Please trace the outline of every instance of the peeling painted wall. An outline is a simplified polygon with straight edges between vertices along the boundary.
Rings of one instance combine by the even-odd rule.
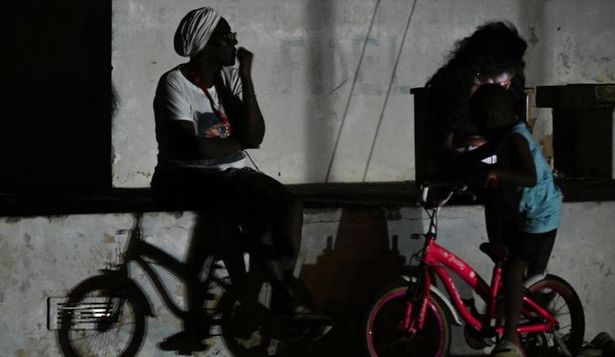
[[[133,217],[127,214],[84,215],[14,219],[0,218],[0,332],[0,347],[4,356],[58,356],[54,333],[47,329],[47,298],[65,296],[68,290],[82,279],[95,274],[109,263],[117,262],[118,254],[124,245],[126,235],[119,231],[133,227]],[[316,300],[323,304],[352,303],[343,295],[352,292],[355,298],[361,295],[351,289],[354,284],[365,286],[376,282],[366,278],[374,271],[382,270],[386,262],[398,259],[407,265],[409,255],[419,248],[419,242],[408,239],[411,233],[424,231],[427,220],[418,208],[404,208],[398,211],[387,211],[370,216],[377,220],[381,217],[386,223],[381,231],[374,231],[372,221],[360,215],[360,221],[350,221],[350,227],[342,228],[346,212],[339,210],[310,210],[306,212],[300,256],[296,274],[303,277],[315,291]],[[563,276],[575,287],[585,307],[586,339],[590,339],[601,331],[615,332],[615,322],[603,316],[615,316],[615,302],[608,293],[615,289],[615,241],[611,240],[610,222],[615,215],[615,203],[576,203],[564,205],[563,218],[549,266],[549,272]],[[474,266],[480,274],[489,279],[492,266],[490,260],[476,249],[486,238],[482,208],[474,206],[460,206],[443,209],[440,222],[440,242]],[[174,213],[146,214],[143,221],[143,234],[148,241],[163,248],[179,259],[183,257],[194,222],[194,213]],[[133,275],[152,300],[158,319],[149,319],[146,340],[141,351],[143,356],[171,356],[155,349],[157,342],[180,329],[181,323],[164,308],[144,276],[137,271]],[[453,353],[469,353],[461,330],[455,329],[453,337]],[[183,288],[168,276],[165,281],[177,302],[183,302]],[[201,356],[226,356],[227,352],[218,339],[212,339],[213,347]],[[352,225],[359,225],[359,233],[352,231]]]
[[[612,21],[615,16],[615,8],[611,0],[589,0],[530,1],[526,0],[417,1],[413,11],[413,0],[330,1],[308,0],[282,1],[215,0],[206,3],[220,11],[239,35],[239,43],[255,53],[254,78],[258,96],[267,124],[267,133],[261,149],[250,152],[260,169],[285,183],[337,181],[384,181],[414,179],[413,100],[408,89],[421,86],[442,63],[456,40],[468,35],[479,25],[489,20],[504,19],[514,22],[529,44],[526,60],[527,86],[615,82],[615,34]],[[172,50],[172,38],[179,20],[190,9],[205,5],[202,1],[174,1],[129,0],[113,2],[113,83],[119,104],[113,123],[113,181],[116,186],[148,186],[156,161],[156,150],[152,104],[153,93],[159,76],[168,69],[184,61]],[[537,110],[534,124],[536,136],[548,146],[552,126],[549,110]]]
[[[512,20],[530,44],[526,58],[528,86],[576,83],[606,83],[615,81],[614,6],[611,0],[574,1],[484,0],[457,1],[449,0],[418,1],[412,13],[412,0],[351,1],[214,0],[206,3],[218,9],[238,33],[240,43],[255,53],[255,84],[267,123],[268,133],[261,149],[250,152],[260,169],[286,183],[336,181],[379,181],[412,179],[414,175],[413,102],[408,89],[421,86],[443,61],[454,42],[472,32],[476,26],[490,19]],[[47,330],[47,298],[63,296],[75,284],[116,259],[124,241],[117,231],[132,227],[132,216],[122,214],[0,219],[0,332],[0,351],[3,356],[59,356],[53,333]],[[126,0],[113,2],[113,84],[118,107],[113,120],[113,178],[115,186],[147,186],[154,168],[156,151],[152,105],[153,91],[160,74],[182,61],[172,50],[172,37],[178,21],[189,9],[205,4],[201,1]],[[306,212],[300,263],[297,272],[319,289],[318,297],[323,304],[338,304],[332,289],[348,283],[348,278],[361,279],[372,270],[383,269],[387,262],[405,258],[418,247],[407,235],[422,230],[426,220],[415,207],[384,214],[386,230],[375,236],[340,234],[346,213],[339,210],[313,210]],[[608,292],[615,290],[615,244],[611,237],[610,223],[615,215],[615,203],[566,203],[561,227],[550,264],[550,271],[563,276],[576,287],[586,309],[586,339],[601,331],[615,332],[614,322],[615,302]],[[440,224],[442,242],[489,277],[491,263],[475,248],[486,238],[481,207],[454,207],[444,211]],[[182,258],[193,224],[194,214],[147,214],[144,223],[145,237]],[[142,356],[171,356],[156,350],[155,344],[178,329],[180,324],[155,300],[158,319],[150,321]],[[549,110],[535,110],[535,135],[548,142],[552,126]],[[205,355],[227,355],[219,343]],[[454,351],[467,351],[457,331]],[[176,299],[181,300],[184,293],[180,286],[172,286]],[[361,274],[349,277],[348,267],[360,269]],[[350,225],[362,225],[365,220],[350,221]],[[142,276],[136,275],[139,282],[149,289]]]
[[[14,219],[0,218],[0,332],[0,348],[3,356],[58,356],[54,332],[47,330],[47,298],[64,296],[72,286],[118,259],[118,255],[124,246],[126,234],[120,231],[132,228],[134,218],[127,214],[108,214]],[[370,285],[381,286],[389,280],[379,281],[372,274],[386,270],[386,265],[395,260],[407,265],[409,256],[420,247],[420,243],[409,239],[410,233],[423,232],[428,221],[418,208],[404,208],[400,210],[350,213],[342,210],[306,210],[302,245],[296,275],[301,276],[313,290],[317,304],[334,307],[356,303],[361,307],[364,302],[359,298],[370,293],[366,287]],[[615,203],[577,203],[564,205],[563,220],[547,271],[562,276],[575,287],[584,305],[586,321],[586,339],[590,339],[601,331],[615,332],[615,321],[604,316],[615,316],[615,302],[609,294],[615,289],[615,242],[611,236],[610,223],[615,214]],[[489,259],[478,251],[478,245],[486,239],[482,209],[477,206],[445,207],[440,216],[440,243],[474,266],[480,274],[489,280],[492,264]],[[146,240],[162,248],[182,260],[194,222],[194,213],[151,213],[144,216],[143,233]],[[140,356],[172,356],[156,349],[156,343],[181,328],[180,322],[167,311],[143,275],[135,269],[134,277],[150,297],[158,318],[149,320],[146,338]],[[469,353],[461,329],[454,329],[452,353]],[[183,288],[168,276],[165,281],[177,302],[183,302]],[[213,347],[201,356],[228,356],[218,338],[210,340]]]

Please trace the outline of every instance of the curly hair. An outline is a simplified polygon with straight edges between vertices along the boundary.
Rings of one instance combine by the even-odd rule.
[[[515,100],[515,113],[524,120],[524,96],[523,91],[525,83],[524,70],[525,65],[523,57],[527,48],[527,42],[520,36],[513,23],[501,22],[489,22],[479,26],[471,35],[456,42],[455,48],[450,54],[447,62],[427,81],[426,86],[430,89],[434,118],[437,122],[437,131],[442,132],[453,130],[467,115],[467,108],[471,89],[477,76],[492,76],[506,72],[514,75],[511,85],[510,90]]]

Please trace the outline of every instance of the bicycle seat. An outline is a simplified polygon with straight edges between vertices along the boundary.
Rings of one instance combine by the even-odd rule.
[[[492,243],[482,243],[479,248],[483,252],[489,256],[495,263],[501,262],[506,260],[508,255],[508,250],[506,247]]]

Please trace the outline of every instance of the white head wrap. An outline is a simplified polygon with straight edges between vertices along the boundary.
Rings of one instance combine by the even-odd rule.
[[[174,46],[175,50],[180,56],[187,57],[191,57],[195,55],[204,48],[221,17],[215,10],[209,7],[202,7],[204,8],[195,9],[186,14],[179,24],[174,37]]]

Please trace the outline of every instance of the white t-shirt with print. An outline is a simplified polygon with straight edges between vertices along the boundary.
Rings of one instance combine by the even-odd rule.
[[[192,122],[197,136],[206,137],[216,136],[223,139],[229,136],[229,129],[215,111],[225,113],[215,87],[207,88],[208,92],[212,100],[210,101],[201,88],[193,83],[181,72],[182,64],[163,74],[159,82],[154,100],[154,106],[156,125],[156,138],[158,142],[158,165],[162,168],[197,167],[223,170],[230,167],[240,168],[245,166],[245,155],[241,151],[226,157],[214,159],[194,159],[194,153],[185,151],[185,146],[173,142],[174,138],[168,133],[172,121],[183,120]],[[241,98],[242,94],[242,86],[237,69],[233,67],[224,67],[221,73],[222,80],[225,87],[230,89],[231,93]]]

